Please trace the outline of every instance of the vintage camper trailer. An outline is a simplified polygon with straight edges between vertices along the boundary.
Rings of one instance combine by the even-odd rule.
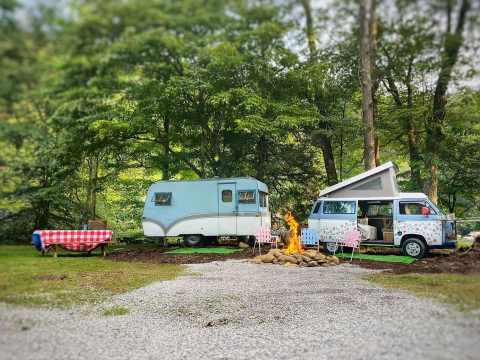
[[[332,252],[336,251],[338,239],[342,239],[347,231],[354,229],[359,229],[363,237],[362,245],[400,247],[403,254],[419,258],[423,256],[429,248],[450,248],[455,247],[456,235],[455,222],[442,213],[423,193],[405,193],[399,192],[396,180],[396,167],[391,161],[380,166],[325,189],[314,204],[308,222],[308,226],[316,230],[327,251]]]
[[[182,236],[186,244],[192,246],[200,244],[204,237],[215,236],[253,236],[260,226],[270,226],[270,214],[268,208],[268,189],[265,184],[251,177],[243,177],[241,178],[218,178],[197,180],[175,181],[160,181],[155,183],[149,188],[145,203],[142,221],[145,236],[155,237],[176,236]]]

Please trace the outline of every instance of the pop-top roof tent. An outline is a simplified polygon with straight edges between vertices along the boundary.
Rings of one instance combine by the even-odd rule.
[[[390,161],[380,166],[362,173],[325,189],[320,192],[320,197],[345,198],[384,198],[407,197],[427,197],[421,193],[400,193],[396,179],[396,173],[398,169],[394,163]]]

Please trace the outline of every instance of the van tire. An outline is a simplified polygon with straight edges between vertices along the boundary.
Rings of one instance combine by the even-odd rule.
[[[202,236],[200,235],[186,235],[183,237],[185,246],[194,247],[202,244],[203,240]]]
[[[427,252],[427,248],[425,244],[421,239],[415,238],[407,238],[402,244],[401,250],[402,254],[402,255],[409,256],[419,259],[423,258]]]

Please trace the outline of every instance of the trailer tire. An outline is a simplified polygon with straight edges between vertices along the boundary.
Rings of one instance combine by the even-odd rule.
[[[183,238],[185,246],[193,247],[202,244],[203,239],[201,235],[185,235]]]
[[[401,250],[402,254],[402,255],[409,256],[419,259],[423,258],[427,252],[427,248],[425,244],[421,239],[415,238],[407,238],[402,244]]]

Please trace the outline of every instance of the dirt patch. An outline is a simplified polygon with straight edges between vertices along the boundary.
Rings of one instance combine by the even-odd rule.
[[[476,273],[480,273],[480,252],[471,252],[467,253],[437,254],[432,254],[425,258],[417,261],[411,264],[387,263],[361,260],[354,260],[351,262],[365,268],[374,269],[384,269],[396,274],[415,273],[457,273],[461,274]]]
[[[47,281],[58,281],[67,279],[67,275],[62,274],[58,275],[50,274],[46,274],[48,275],[39,275],[35,277],[36,280]]]
[[[206,263],[214,261],[222,261],[230,259],[245,259],[253,257],[253,249],[242,249],[242,251],[230,254],[167,254],[164,252],[171,250],[167,248],[165,249],[143,249],[127,250],[116,253],[109,254],[106,259],[117,261],[134,261],[150,263],[182,264],[191,264]]]

